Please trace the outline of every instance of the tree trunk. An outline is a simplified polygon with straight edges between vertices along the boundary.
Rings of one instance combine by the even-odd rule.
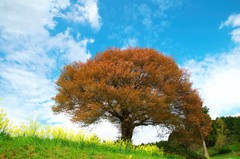
[[[200,126],[198,123],[199,132],[203,143],[204,153],[206,158],[209,159],[210,158],[206,144],[203,136],[200,128]]]
[[[130,143],[133,135],[134,126],[133,125],[129,120],[130,119],[125,119],[125,120],[121,122],[121,140],[128,141],[130,141]]]
[[[204,138],[203,140],[203,144],[205,156],[209,159],[210,158],[206,145]]]

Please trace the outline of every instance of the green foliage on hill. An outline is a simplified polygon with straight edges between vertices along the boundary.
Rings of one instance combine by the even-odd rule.
[[[174,144],[170,143],[172,142],[166,141],[160,141],[162,142],[158,142],[155,144],[159,147],[163,148],[164,152],[164,153],[169,154],[177,154],[181,156],[183,156],[187,159],[206,159],[206,157],[202,154],[200,154],[183,146]]]
[[[213,120],[212,129],[212,130],[207,140],[207,143],[209,147],[219,147],[227,145],[232,144],[240,143],[240,116],[236,117],[228,116],[229,117],[224,117],[216,118],[216,120]]]
[[[240,158],[240,116],[236,117],[228,116],[227,117],[223,117],[217,118],[213,121],[212,126],[212,130],[210,134],[207,139],[207,144],[209,148],[210,146],[209,152],[213,159],[214,158],[220,158],[218,159],[224,158],[224,157],[221,156],[225,156],[225,158]]]

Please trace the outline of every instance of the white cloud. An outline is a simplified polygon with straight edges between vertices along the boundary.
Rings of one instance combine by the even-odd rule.
[[[5,108],[9,118],[18,123],[24,121],[28,118],[34,118],[38,115],[40,115],[41,120],[47,123],[55,122],[69,125],[70,123],[69,119],[64,115],[54,116],[50,106],[54,103],[50,100],[56,93],[54,81],[57,77],[59,73],[59,69],[65,64],[77,60],[85,61],[90,57],[90,53],[86,46],[94,41],[92,38],[83,38],[78,36],[78,39],[74,39],[70,32],[72,30],[68,29],[62,33],[61,32],[54,36],[50,36],[50,29],[53,29],[58,22],[53,19],[59,16],[63,10],[70,6],[70,2],[67,0],[58,1],[54,0],[38,0],[33,2],[29,0],[16,1],[12,0],[2,0],[0,3],[0,55],[0,95],[2,98],[1,107]]]
[[[186,68],[190,71],[191,75],[191,79],[193,82],[193,86],[198,89],[201,96],[204,102],[204,104],[210,108],[210,115],[214,118],[219,116],[234,115],[240,112],[240,102],[239,98],[240,92],[240,85],[239,81],[240,77],[240,45],[234,45],[236,46],[229,51],[213,56],[206,56],[204,60],[200,61],[192,60],[187,61],[184,66]],[[236,43],[236,44],[240,44],[240,14],[234,14],[229,16],[228,20],[220,24],[220,29],[227,26],[236,27],[231,33],[232,37],[232,41]]]
[[[118,128],[111,123],[107,120],[102,120],[97,123],[98,124],[93,124],[87,127],[84,127],[83,130],[94,133],[103,140],[117,140],[119,135],[119,133]]]
[[[234,29],[231,33],[232,37],[232,40],[236,43],[240,44],[240,28],[236,28],[238,29]]]
[[[240,25],[240,14],[234,14],[230,15],[226,21],[221,23],[220,28],[221,29],[226,26],[239,27]]]
[[[134,144],[137,145],[144,143],[148,143],[155,142],[161,140],[167,140],[168,136],[168,135],[165,134],[168,132],[167,129],[165,129],[159,126],[139,126],[141,127],[136,127],[134,130],[133,138],[132,139]],[[83,128],[83,130],[97,134],[101,139],[106,140],[115,140],[119,139],[120,132],[118,128],[108,121],[106,120],[101,120],[97,125],[95,124],[85,128]]]
[[[238,114],[234,114],[233,116],[238,117],[240,117],[240,113],[236,113]]]
[[[79,41],[76,41],[70,34],[71,29],[69,27],[65,32],[61,33],[60,33],[54,37],[51,38],[49,42],[50,45],[50,50],[51,48],[51,47],[57,49],[61,53],[66,53],[62,56],[62,60],[64,59],[68,61],[68,62],[77,61],[82,60],[80,61],[85,61],[91,57],[90,53],[87,49],[87,44],[89,43],[93,43],[94,41],[94,39],[90,38],[85,38]]]
[[[232,41],[238,44],[240,44],[240,14],[233,14],[231,15],[230,15],[226,21],[221,23],[221,24],[219,28],[222,29],[223,27],[230,26],[236,28],[231,32],[232,38],[231,36]]]
[[[89,23],[91,27],[97,30],[99,30],[100,29],[102,24],[101,23],[101,17],[99,16],[98,9],[99,11],[98,7],[97,2],[98,4],[98,0],[78,0],[78,1],[76,4],[72,5],[70,11],[63,15],[61,16],[64,18],[68,20],[69,20],[80,23]]]
[[[220,54],[216,56],[211,56],[207,57],[202,61],[199,62],[194,60],[191,60],[186,63],[184,67],[190,71],[194,87],[198,89],[201,96],[204,101],[204,105],[208,106],[210,109],[210,113],[213,118],[222,115],[232,115],[238,111],[240,111],[239,107],[240,105],[239,94],[240,96],[240,85],[239,81],[240,77],[240,47],[237,47],[229,52]]]
[[[157,141],[163,140],[167,140],[168,138],[169,133],[168,133],[167,129],[160,126],[142,126],[135,128],[133,138],[133,143],[137,145],[139,145],[143,143],[145,144],[149,143],[153,143]]]
[[[9,33],[22,34],[26,35],[31,34],[43,34],[47,33],[45,27],[49,28],[53,28],[54,27],[56,23],[57,22],[52,19],[58,14],[59,10],[66,8],[69,4],[70,4],[68,0],[63,0],[59,1],[53,0],[38,0],[33,2],[30,0],[23,0],[19,1],[11,0],[1,0],[0,5],[0,19],[1,23],[0,26],[5,28],[4,29]]]

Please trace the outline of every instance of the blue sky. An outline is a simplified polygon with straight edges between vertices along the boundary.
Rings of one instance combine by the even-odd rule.
[[[226,115],[240,115],[240,81],[240,0],[141,0],[120,0],[116,1],[110,0],[37,0],[33,1],[29,0],[1,0],[0,5],[0,95],[1,99],[0,106],[6,110],[8,117],[17,124],[29,118],[34,118],[39,114],[39,120],[44,124],[61,124],[71,128],[77,128],[76,124],[71,123],[64,114],[53,115],[50,107],[54,102],[50,99],[57,93],[55,83],[63,66],[74,61],[85,61],[100,52],[112,47],[124,49],[128,47],[150,47],[173,57],[180,67],[187,69],[191,75],[191,79],[194,88],[197,88],[206,106],[210,107],[210,114],[213,118]],[[117,128],[104,121],[98,126],[93,126],[88,129],[95,132],[102,138],[108,137],[114,139],[117,135]],[[138,143],[157,140],[155,128],[148,127],[137,130],[134,136],[134,142]]]

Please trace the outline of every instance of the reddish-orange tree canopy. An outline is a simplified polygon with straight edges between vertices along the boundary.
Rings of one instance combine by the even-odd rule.
[[[125,50],[115,49],[110,49],[96,55],[93,59],[83,63],[79,62],[65,66],[57,82],[58,88],[58,93],[54,98],[56,104],[52,107],[53,111],[57,113],[64,112],[70,115],[73,122],[81,122],[87,124],[91,124],[102,118],[107,119],[119,125],[121,132],[121,139],[126,140],[131,140],[134,128],[138,126],[147,125],[161,125],[172,126],[176,129],[185,127],[184,125],[189,123],[199,125],[203,119],[202,106],[201,100],[196,90],[192,89],[189,80],[188,74],[183,70],[179,68],[173,59],[153,49],[137,48],[130,48]]]

